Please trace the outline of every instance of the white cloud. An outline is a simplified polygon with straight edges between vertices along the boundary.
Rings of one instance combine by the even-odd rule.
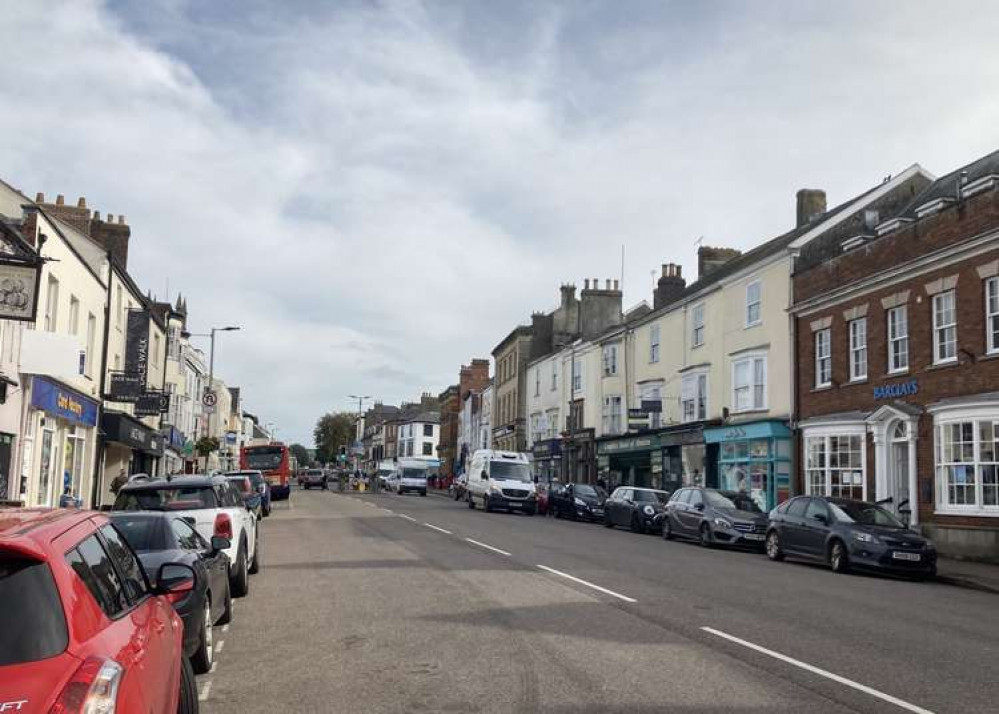
[[[609,3],[536,5],[386,3],[380,6],[239,3],[242,12],[176,0],[108,6],[92,1],[15,3],[7,12],[0,66],[0,114],[0,172],[24,190],[86,196],[98,210],[127,214],[133,227],[131,270],[141,285],[163,295],[166,283],[188,296],[195,329],[238,321],[244,330],[224,337],[217,360],[219,374],[242,387],[248,405],[282,426],[284,436],[306,440],[318,412],[349,406],[343,396],[359,390],[393,402],[447,386],[461,362],[484,354],[533,310],[551,307],[563,280],[617,277],[621,243],[627,243],[626,303],[648,297],[649,271],[679,258],[693,274],[695,240],[746,247],[791,227],[794,191],[801,186],[825,187],[835,204],[916,160],[939,173],[992,149],[998,108],[991,100],[999,69],[985,17],[997,15],[991,4],[957,15],[934,3],[910,3],[904,15],[887,6],[719,5],[709,10],[686,3],[642,5],[632,18]]]

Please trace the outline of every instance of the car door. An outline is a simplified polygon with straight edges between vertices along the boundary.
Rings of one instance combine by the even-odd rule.
[[[803,553],[812,557],[819,558],[825,558],[825,543],[830,530],[830,515],[828,507],[824,500],[817,498],[812,498],[807,506],[801,526],[800,544]]]
[[[688,494],[688,489],[681,488],[674,492],[667,503],[665,516],[669,521],[669,526],[674,534],[682,534],[682,526],[679,519],[680,513],[685,506],[685,500]]]
[[[170,526],[179,548],[196,556],[200,564],[203,575],[207,578],[209,591],[211,596],[213,622],[219,618],[223,610],[228,577],[228,566],[227,559],[221,551],[213,551],[208,541],[201,537],[199,533],[182,520],[172,518]]]
[[[812,499],[806,496],[800,496],[791,500],[785,512],[777,524],[782,547],[785,551],[799,554],[804,552],[804,544],[805,537],[803,532],[805,511]]]
[[[619,490],[618,497],[613,508],[612,522],[616,525],[621,525],[630,524],[631,512],[631,508],[633,504],[633,490],[629,488],[624,488]]]
[[[704,512],[707,506],[702,489],[690,489],[690,494],[687,500],[687,506],[683,512],[684,530],[685,534],[693,536],[700,533],[700,527],[704,517]]]

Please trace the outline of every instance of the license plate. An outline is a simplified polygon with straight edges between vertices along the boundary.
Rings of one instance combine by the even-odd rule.
[[[746,534],[743,536],[745,540],[754,541],[764,541],[764,536],[760,534]]]
[[[916,553],[898,552],[894,552],[892,556],[895,559],[900,560],[911,561],[916,562],[921,561],[921,555]]]

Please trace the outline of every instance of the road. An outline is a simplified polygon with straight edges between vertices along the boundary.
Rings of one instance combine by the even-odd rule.
[[[714,550],[584,523],[470,510],[445,498],[297,491],[263,523],[263,566],[247,597],[237,602],[233,623],[215,636],[219,648],[215,672],[199,678],[203,713],[256,712],[590,712],[597,713],[818,712],[997,712],[996,663],[999,656],[999,599],[994,595],[937,583],[921,583],[859,575],[841,576],[811,565],[771,562],[760,554]]]

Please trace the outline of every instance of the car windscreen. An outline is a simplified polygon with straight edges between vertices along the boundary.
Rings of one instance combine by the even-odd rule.
[[[283,451],[279,448],[272,449],[261,449],[247,450],[245,453],[245,467],[258,470],[273,470],[281,467]]]
[[[835,502],[829,501],[828,504],[835,518],[839,521],[848,523],[853,522],[863,525],[869,525],[900,529],[907,527],[891,513],[887,510],[873,504],[858,502]]]
[[[762,512],[755,502],[746,494],[731,492],[721,492],[708,489],[703,492],[707,501],[711,506],[716,508],[731,509],[757,513]]]
[[[490,477],[494,479],[515,480],[513,481],[529,482],[533,481],[529,466],[524,463],[496,461],[490,462]]]
[[[669,495],[663,492],[653,491],[647,491],[635,490],[634,495],[634,502],[661,503],[666,503],[669,497]]]
[[[68,633],[64,614],[58,591],[49,566],[45,563],[0,550],[0,611],[8,616],[3,617],[3,625],[0,629],[0,667],[47,659],[62,653],[68,645]]]
[[[242,476],[237,477],[229,477],[228,479],[242,494],[247,494],[252,492],[251,484],[248,477]]]
[[[164,511],[209,509],[218,507],[214,491],[210,486],[202,487],[179,487],[147,488],[131,490],[124,490],[119,492],[112,510],[119,511],[152,510]]]
[[[121,531],[132,548],[138,552],[162,550],[169,548],[171,544],[167,543],[163,519],[159,517],[139,516],[131,516],[123,514],[111,515],[114,525]]]
[[[606,495],[604,491],[598,487],[594,487],[589,485],[581,484],[579,485],[575,485],[573,489],[574,495],[589,498],[606,498]]]
[[[401,472],[401,478],[406,479],[425,479],[427,474],[425,470],[412,468],[404,468]]]
[[[246,474],[254,488],[256,488],[267,482],[264,479],[261,474],[257,473]]]
[[[306,475],[310,477],[319,477],[323,476],[323,471],[321,470],[311,470],[307,471]]]

